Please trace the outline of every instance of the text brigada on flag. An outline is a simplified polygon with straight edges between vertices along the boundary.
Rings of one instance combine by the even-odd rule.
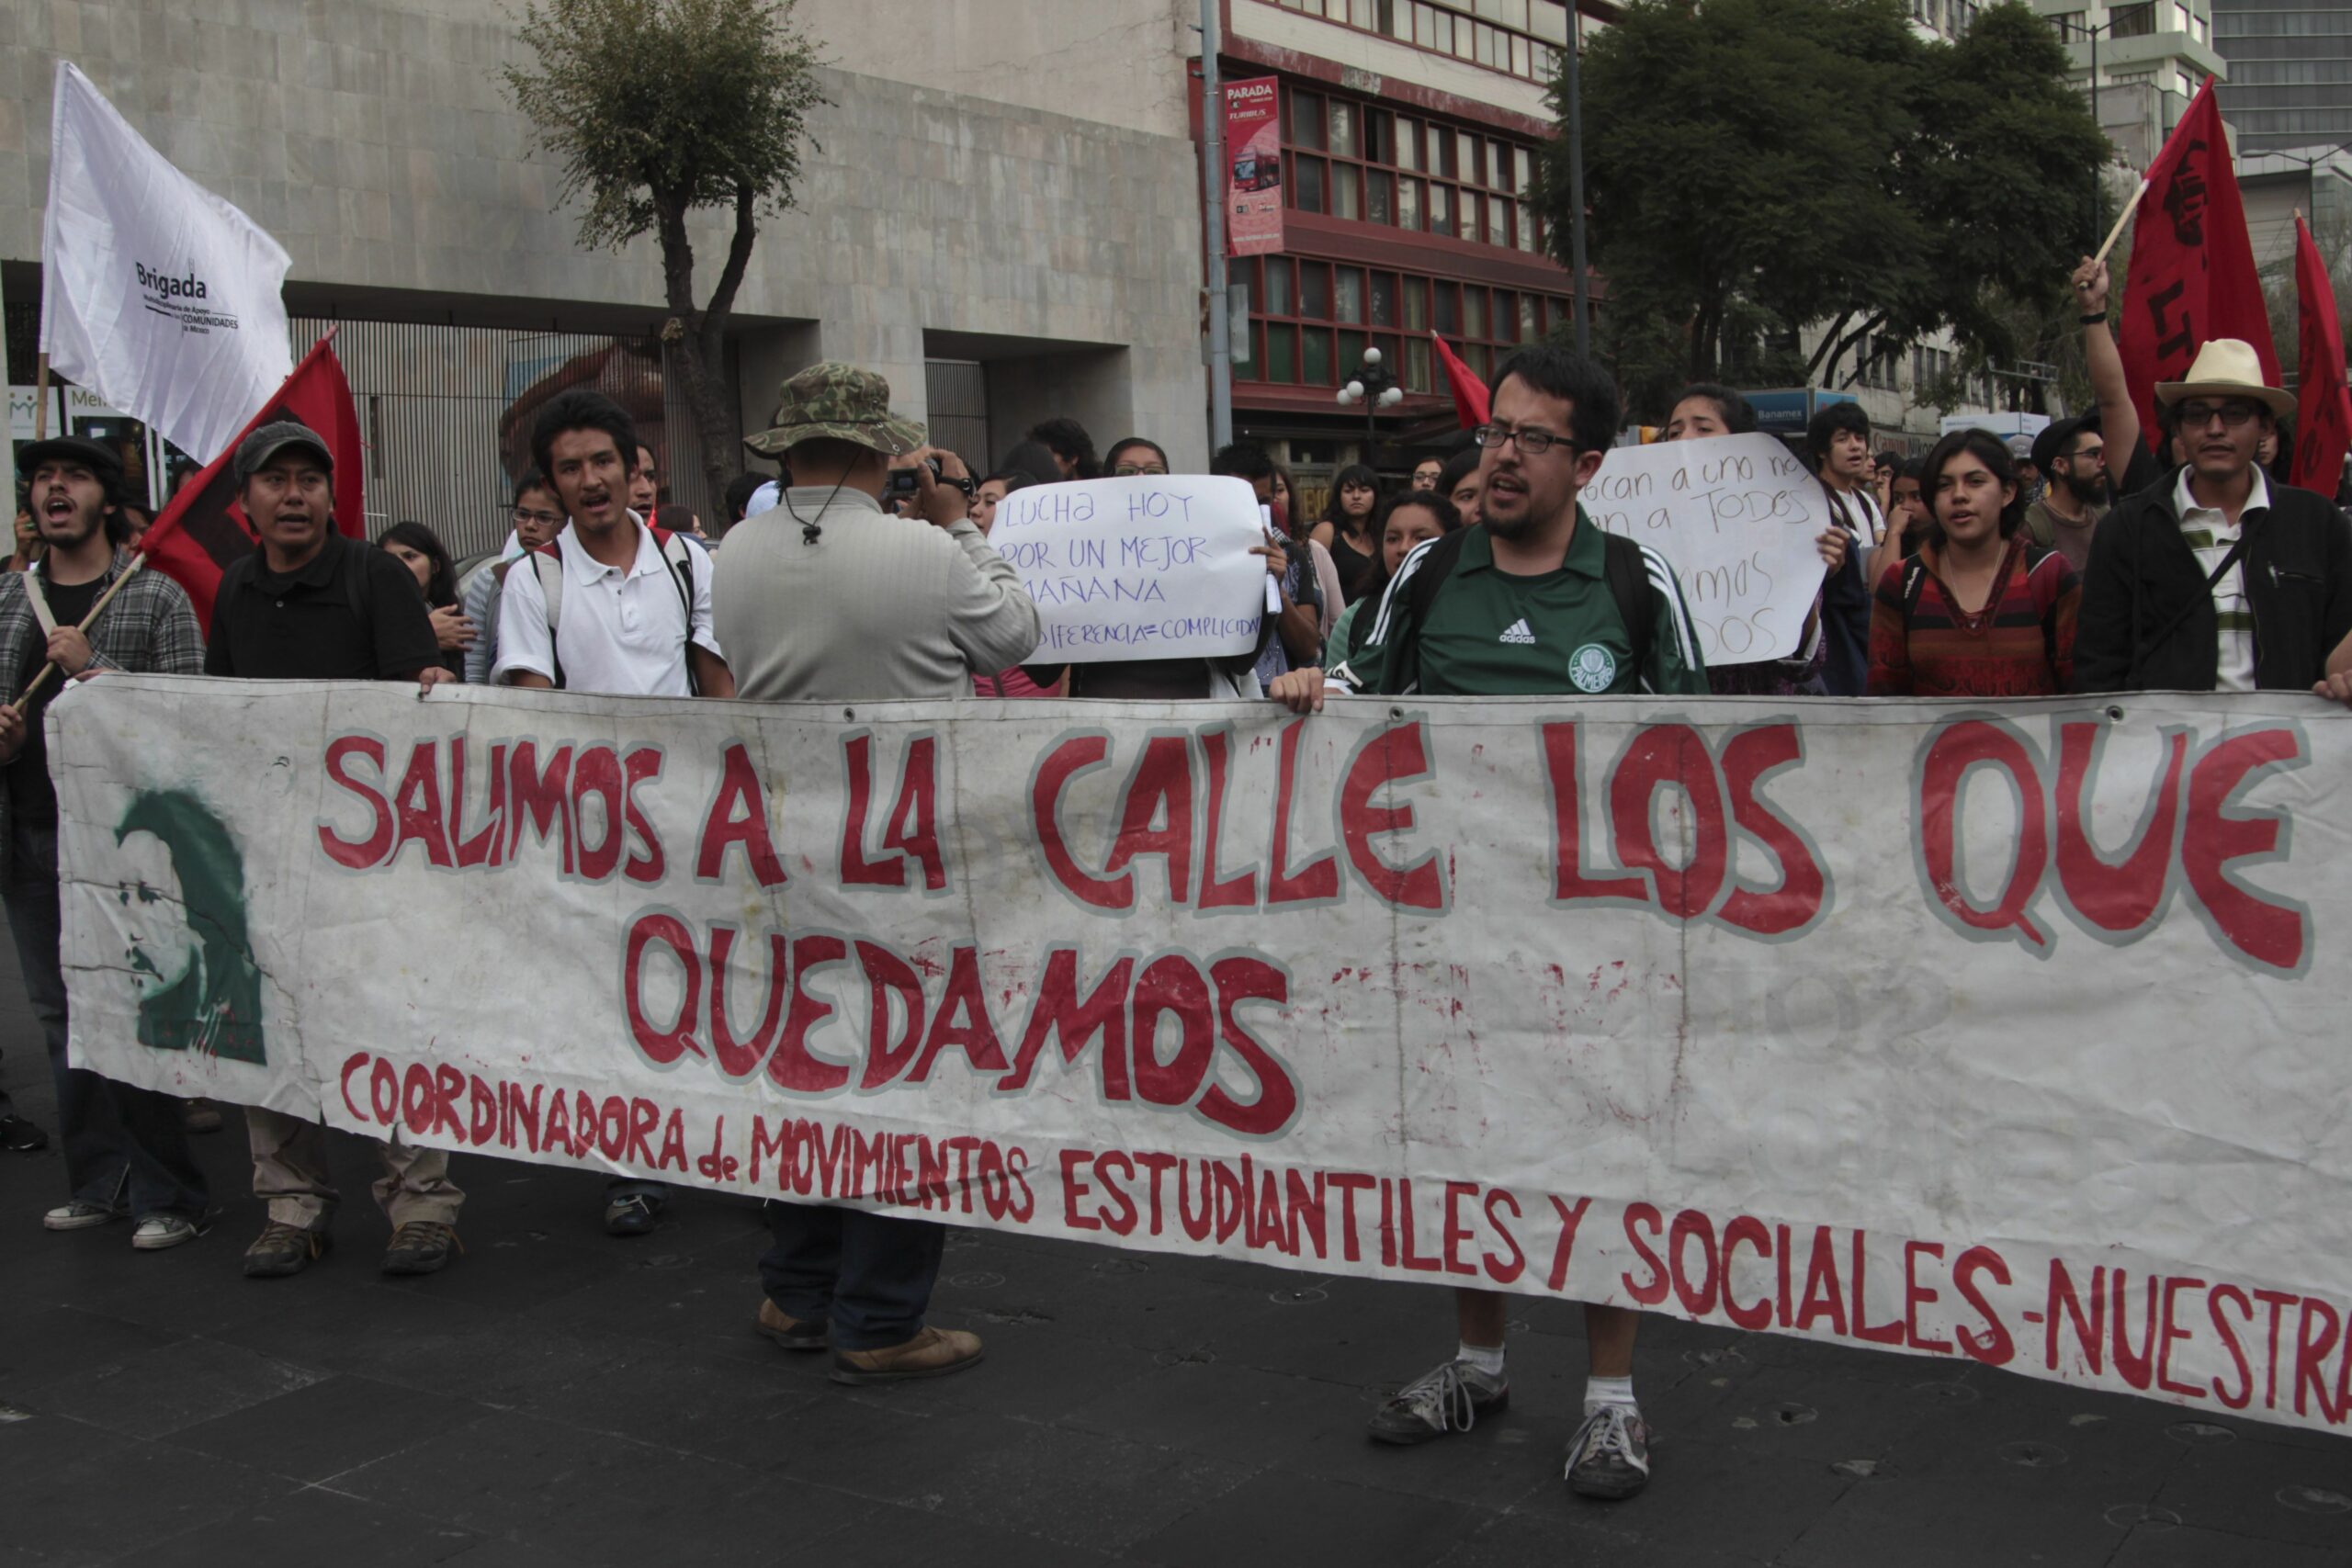
[[[2210,76],[2152,165],[2138,207],[2118,345],[2146,441],[2159,447],[2155,384],[2181,379],[2202,344],[2216,338],[2239,339],[2255,345],[2267,384],[2279,386],[2278,364],[2224,130]]]
[[[281,291],[290,258],[273,238],[234,207],[188,178],[147,143],[73,63],[60,60],[55,79],[50,181],[42,239],[43,282],[40,344],[56,372],[157,430],[182,450],[205,462],[223,452],[245,418],[289,374],[291,356]]]
[[[2297,276],[2299,305],[2299,398],[2291,484],[2334,497],[2340,486],[2346,454],[2352,449],[2352,388],[2347,388],[2345,351],[2338,310],[2327,265],[2300,213],[2297,218]]]
[[[150,565],[164,571],[188,592],[200,624],[209,629],[220,579],[226,566],[254,549],[254,536],[240,504],[233,468],[234,447],[250,430],[282,420],[296,420],[321,434],[334,457],[334,520],[339,532],[355,538],[365,537],[364,455],[356,411],[345,374],[331,347],[332,332],[314,345],[288,377],[231,436],[217,457],[176,492],[144,537],[141,547]]]

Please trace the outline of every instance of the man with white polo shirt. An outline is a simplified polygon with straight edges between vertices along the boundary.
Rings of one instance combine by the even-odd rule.
[[[569,523],[553,541],[527,554],[506,572],[500,603],[498,654],[492,683],[616,694],[732,697],[736,685],[711,626],[711,558],[696,541],[650,525],[625,503],[642,457],[632,420],[603,395],[580,389],[556,396],[542,410],[533,433],[533,461],[552,484]],[[616,1177],[608,1184],[604,1224],[610,1235],[640,1235],[654,1230],[667,1190],[661,1182]]]

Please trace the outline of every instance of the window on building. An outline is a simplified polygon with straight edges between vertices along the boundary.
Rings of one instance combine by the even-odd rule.
[[[1288,199],[1290,207],[1304,211],[1321,213],[1328,209],[1327,192],[1329,167],[1325,160],[1303,155],[1294,155]]]
[[[2153,36],[2157,30],[2156,16],[2157,6],[2156,0],[2141,0],[2138,4],[2114,5],[2109,6],[2108,36],[2113,39]]]
[[[1569,302],[1562,296],[1498,289],[1425,275],[1340,268],[1274,255],[1254,262],[1245,256],[1232,269],[1232,280],[1252,291],[1251,342],[1260,351],[1247,369],[1247,382],[1337,389],[1362,367],[1366,348],[1378,348],[1388,366],[1400,367],[1405,391],[1439,396],[1447,389],[1427,337],[1432,324],[1454,344],[1474,374],[1487,376],[1518,347],[1569,322]],[[1295,318],[1284,310],[1293,268],[1298,278],[1298,311]]]
[[[1526,199],[1535,180],[1535,148],[1475,130],[1437,124],[1373,104],[1293,87],[1283,98],[1290,174],[1287,201],[1293,209],[1541,254],[1541,223]]]

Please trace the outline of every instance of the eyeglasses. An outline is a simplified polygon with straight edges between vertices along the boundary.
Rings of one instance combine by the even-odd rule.
[[[565,519],[561,514],[525,509],[517,507],[513,513],[515,523],[556,526],[561,525]]]
[[[1113,472],[1115,477],[1164,476],[1169,472],[1165,466],[1155,463],[1123,463],[1114,466]]]
[[[2225,429],[2241,430],[2256,417],[2258,411],[2252,403],[2233,401],[2217,405],[2199,402],[2182,404],[2177,412],[2179,423],[2183,429],[2202,429],[2218,419]]]
[[[1489,423],[1475,428],[1471,433],[1474,443],[1482,448],[1496,449],[1515,439],[1522,457],[1539,457],[1555,446],[1566,446],[1574,450],[1570,438],[1531,428],[1508,428]]]

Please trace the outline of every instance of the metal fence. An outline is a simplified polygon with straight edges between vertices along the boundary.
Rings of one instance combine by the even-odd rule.
[[[497,548],[506,536],[512,484],[529,463],[529,425],[537,408],[555,393],[579,387],[604,392],[630,412],[655,456],[665,497],[691,507],[708,523],[713,516],[691,419],[682,398],[672,398],[660,345],[595,334],[297,318],[289,325],[298,355],[331,326],[337,330],[334,346],[350,384],[368,455],[367,502],[370,536],[397,520],[419,520],[436,529],[458,558]]]

